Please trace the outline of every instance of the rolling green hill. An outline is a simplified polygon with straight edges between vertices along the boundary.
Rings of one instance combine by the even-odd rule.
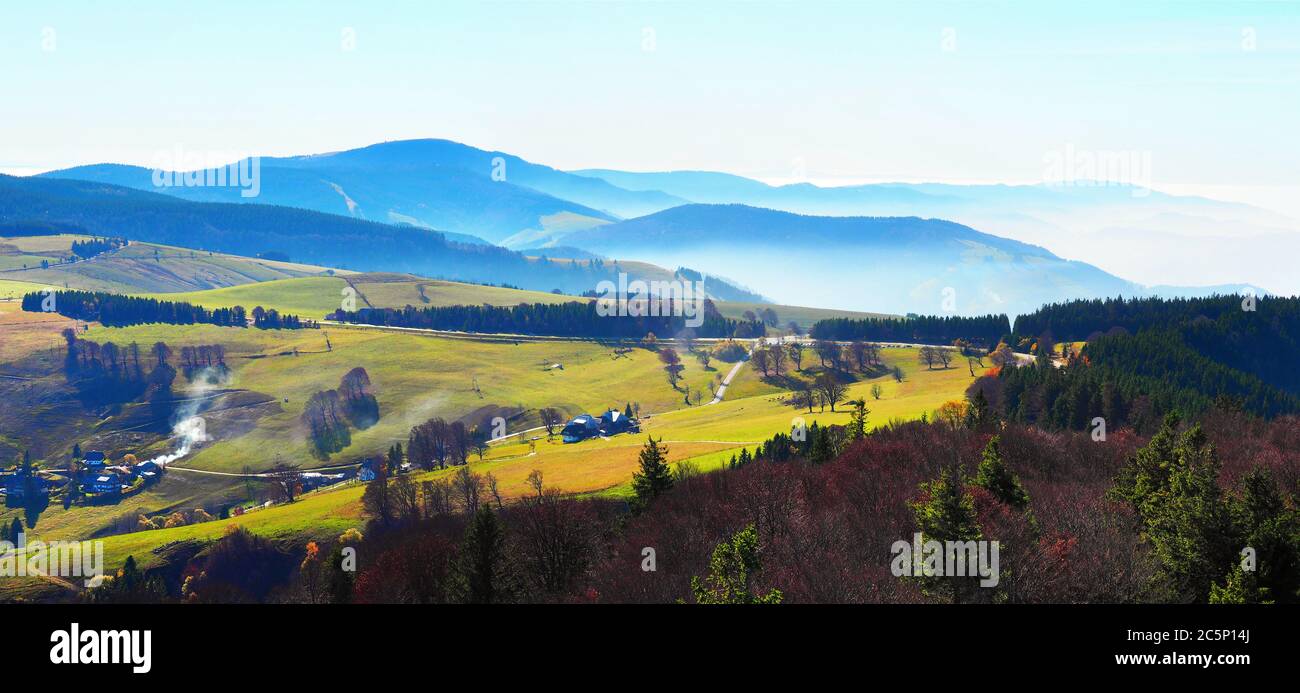
[[[328,270],[321,267],[208,252],[148,243],[134,242],[127,246],[88,259],[42,269],[38,262],[26,269],[10,270],[0,274],[3,279],[77,289],[123,293],[176,292],[216,288],[321,274]],[[32,247],[31,251],[66,256],[77,235],[0,239],[0,246]]]
[[[684,408],[670,401],[660,413],[644,418],[644,432],[664,440],[673,464],[688,460],[703,470],[717,468],[742,447],[751,447],[776,432],[787,431],[796,417],[810,424],[846,423],[848,411],[806,413],[780,402],[780,391],[765,383],[746,367],[733,386],[738,397],[715,405]],[[527,492],[526,477],[534,468],[542,471],[548,483],[571,494],[625,496],[645,435],[624,435],[570,445],[545,440],[544,430],[526,436],[539,437],[532,452],[527,440],[513,439],[493,447],[483,461],[471,457],[470,469],[497,476],[503,496],[509,500]],[[293,504],[276,506],[236,518],[174,528],[106,537],[106,563],[117,566],[130,554],[146,565],[157,559],[153,549],[171,542],[193,539],[207,541],[219,538],[231,523],[270,537],[299,541],[335,536],[347,528],[363,526],[360,503],[363,486],[352,485],[307,495]],[[901,367],[906,375],[901,384],[886,376],[853,384],[850,397],[868,397],[872,427],[894,419],[915,418],[960,395],[971,379],[965,369],[928,370],[916,364],[914,349],[885,349],[885,363]],[[229,491],[239,489],[238,479],[174,470],[158,488],[161,493],[174,485],[167,497],[148,494],[117,507],[49,509],[34,530],[43,539],[85,537],[120,512],[145,510],[150,502],[181,508],[199,499],[192,495],[196,484],[213,484]],[[245,454],[246,445],[218,442],[179,466],[196,469],[238,467],[240,461],[219,458]],[[550,376],[517,372],[514,381],[526,384],[518,392],[525,402],[551,401],[558,389],[570,390]],[[584,380],[628,366],[620,359],[609,364],[587,363],[571,369]],[[433,408],[445,411],[474,407],[474,399],[451,393]],[[592,389],[574,393],[576,399],[604,403],[604,396]],[[454,469],[416,473],[416,482],[453,474]],[[884,390],[881,400],[870,399],[868,389],[878,382]],[[255,453],[263,457],[282,448],[264,446]],[[486,357],[495,350],[475,346],[475,356]],[[412,336],[412,340],[438,343],[452,340]],[[418,357],[431,353],[419,348],[409,356]],[[529,394],[530,380],[543,389]],[[244,379],[255,377],[247,368],[240,370]],[[398,347],[405,352],[411,345],[405,341]],[[381,411],[388,400],[381,391]],[[599,406],[588,404],[582,407],[593,411]],[[568,365],[561,378],[571,375]]]
[[[390,308],[487,304],[497,306],[509,306],[521,303],[556,303],[591,300],[580,296],[428,279],[401,274],[379,273],[363,273],[332,277],[323,276],[276,280],[211,290],[144,294],[162,300],[183,301],[211,308],[229,307],[240,305],[250,309],[257,305],[307,317],[321,318],[340,307],[344,289],[350,285],[356,289],[358,307]],[[796,321],[805,331],[819,320],[831,318],[849,318],[882,317],[877,314],[761,303],[730,301],[715,301],[719,311],[728,318],[740,319],[746,311],[774,310],[778,317],[778,327],[782,328],[790,321]]]

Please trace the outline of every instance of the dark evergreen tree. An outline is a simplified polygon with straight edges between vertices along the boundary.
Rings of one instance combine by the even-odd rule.
[[[952,465],[944,468],[939,478],[921,485],[922,498],[910,504],[915,521],[924,541],[953,542],[977,541],[982,538],[975,511],[973,498],[965,489],[965,478],[958,466]],[[920,580],[923,590],[928,594],[948,598],[954,603],[970,602],[978,586],[978,577],[935,574],[920,569]]]
[[[645,507],[655,498],[671,489],[673,485],[673,477],[667,461],[668,450],[652,437],[649,437],[639,455],[639,470],[633,476],[633,488],[639,506]]]
[[[1028,507],[1029,497],[1018,479],[1005,463],[1002,457],[1000,447],[1000,437],[995,435],[989,441],[983,451],[974,484],[985,489],[1001,502],[1022,511]]]
[[[450,591],[452,600],[460,603],[481,604],[506,603],[513,600],[515,591],[506,554],[506,540],[504,530],[496,514],[490,507],[484,506],[478,510],[468,528],[453,566]]]

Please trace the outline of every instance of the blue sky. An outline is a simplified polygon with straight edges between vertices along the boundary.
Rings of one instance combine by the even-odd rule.
[[[1300,135],[1300,2],[1199,3],[1109,2],[956,3],[828,2],[771,3],[459,2],[229,2],[196,4],[168,1],[9,3],[0,28],[0,170],[21,172],[110,160],[148,165],[160,150],[289,154],[328,151],[401,138],[443,137],[565,168],[597,166],[635,170],[712,169],[777,181],[806,177],[824,183],[888,180],[1041,181],[1046,153],[1064,149],[1151,152],[1153,187],[1178,192],[1220,192],[1300,214]]]

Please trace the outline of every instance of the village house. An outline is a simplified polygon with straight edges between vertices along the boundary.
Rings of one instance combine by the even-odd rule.
[[[12,473],[5,476],[3,487],[7,501],[10,505],[23,502],[33,497],[38,498],[48,497],[50,489],[50,481],[34,472],[28,473],[20,467]]]
[[[632,419],[617,409],[611,409],[601,416],[601,430],[603,435],[612,435],[620,433],[631,432],[639,430],[639,425]]]
[[[639,430],[639,423],[616,409],[610,409],[598,418],[590,414],[581,414],[570,421],[561,431],[562,439],[564,443],[575,443],[590,438],[600,436],[607,436]]]
[[[98,474],[84,475],[81,484],[83,492],[96,495],[111,496],[121,494],[122,478],[115,472],[104,472]]]
[[[600,420],[589,414],[580,414],[565,425],[561,432],[563,443],[575,443],[600,434]]]

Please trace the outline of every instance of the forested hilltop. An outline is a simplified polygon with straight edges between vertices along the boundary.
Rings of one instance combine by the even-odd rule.
[[[1011,333],[1010,319],[1005,314],[970,317],[952,316],[910,316],[906,318],[876,318],[858,319],[836,318],[819,321],[809,330],[812,338],[840,341],[860,340],[948,345],[959,339],[986,348],[990,348]]]
[[[1115,299],[1054,304],[1016,320],[1017,341],[1033,340],[1037,353],[1051,353],[1054,342],[1088,341],[1079,353],[1067,347],[1054,365],[1042,357],[1034,367],[1002,368],[972,385],[1010,419],[1056,428],[1082,429],[1100,416],[1112,427],[1127,425],[1150,431],[1166,412],[1198,413],[1214,403],[1268,417],[1300,411],[1300,377],[1293,365],[1300,348],[1300,298],[1215,296],[1198,299]]]

